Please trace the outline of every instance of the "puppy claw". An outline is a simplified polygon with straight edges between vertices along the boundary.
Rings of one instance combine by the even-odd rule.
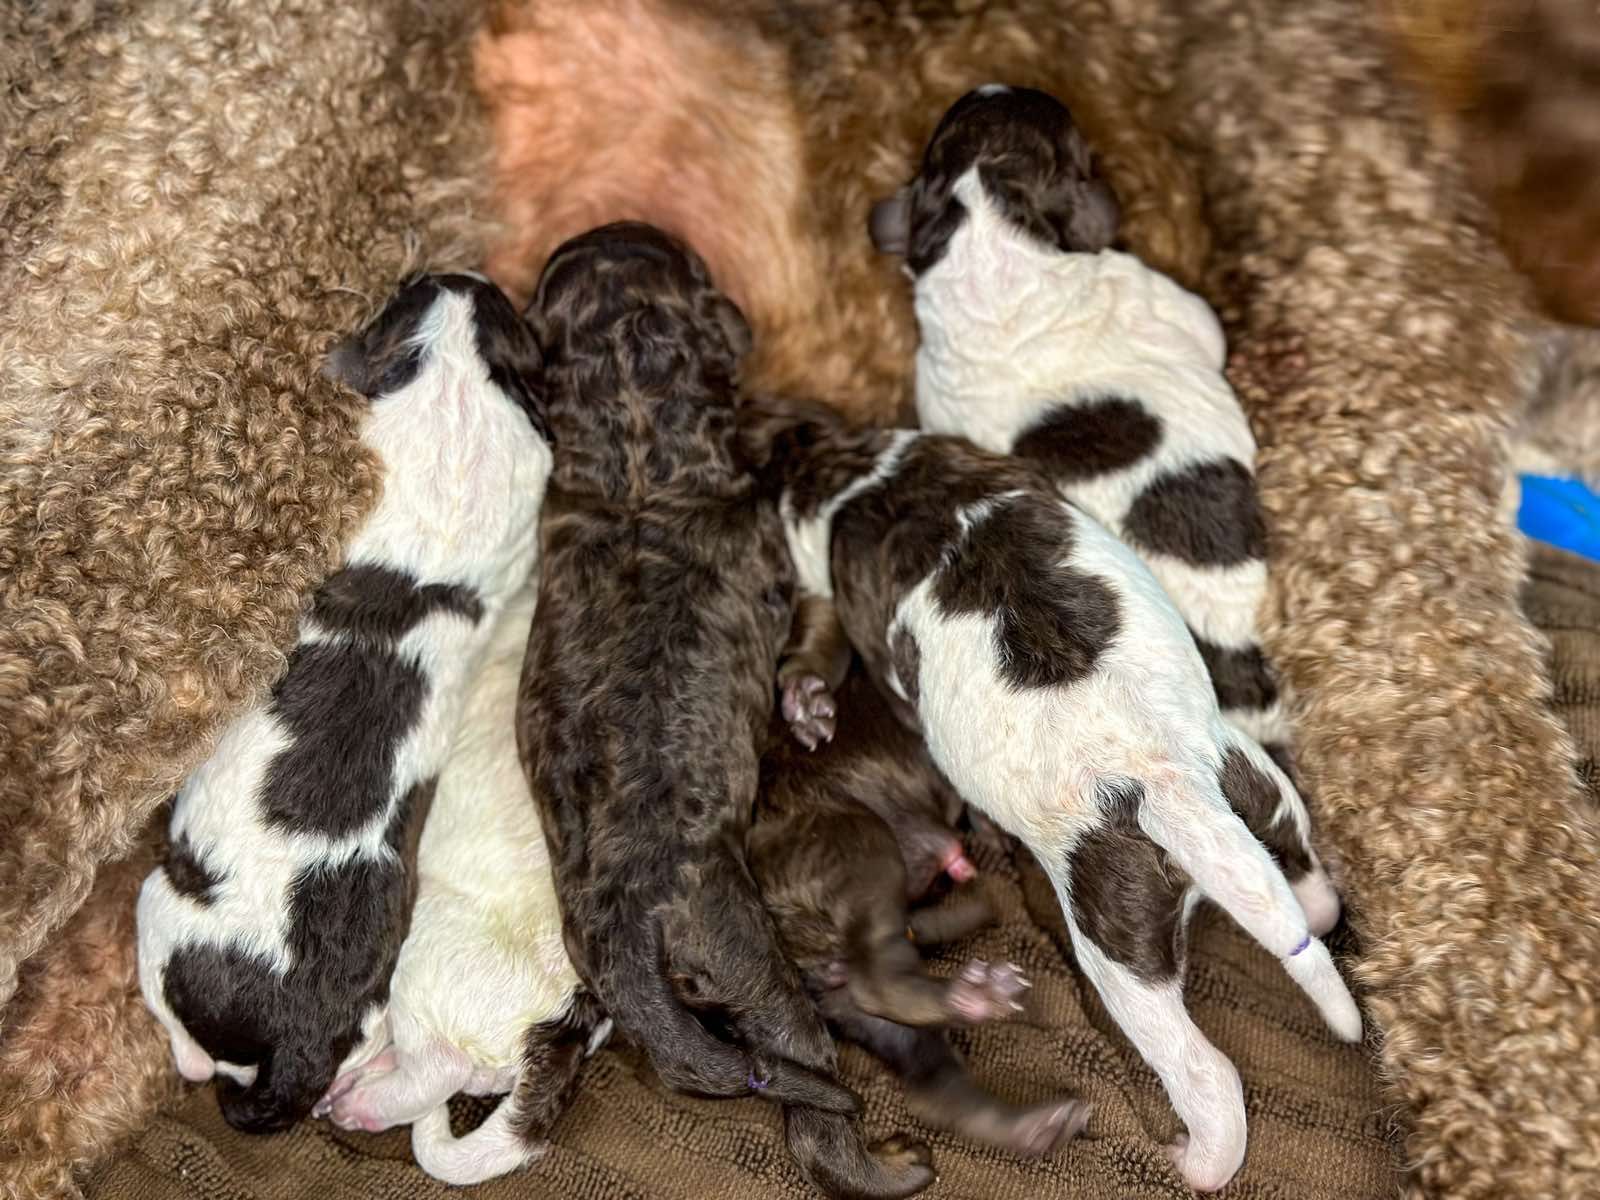
[[[953,1016],[968,1023],[977,1023],[1022,1011],[1021,996],[1031,984],[1014,964],[991,965],[981,960],[973,960],[962,969],[957,980],[950,985],[949,1000]]]
[[[933,1160],[931,1150],[926,1144],[905,1134],[895,1134],[872,1144],[869,1148],[873,1155],[886,1165],[897,1169],[930,1168]]]
[[[1012,1149],[1020,1155],[1027,1157],[1042,1157],[1053,1152],[1066,1142],[1081,1135],[1087,1126],[1092,1107],[1082,1100],[1071,1099],[1041,1106],[1028,1112],[1014,1127]]]
[[[805,674],[783,681],[781,697],[781,711],[795,738],[810,751],[825,741],[831,741],[836,729],[836,704],[825,680],[815,675]]]
[[[366,1072],[359,1068],[340,1075],[317,1102],[313,1108],[312,1115],[317,1118],[327,1117],[334,1108],[337,1102],[350,1092],[359,1082]]]

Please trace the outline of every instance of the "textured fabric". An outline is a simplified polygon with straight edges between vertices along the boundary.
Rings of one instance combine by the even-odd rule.
[[[1190,1194],[1162,1149],[1179,1128],[1158,1082],[1119,1033],[1063,953],[1065,931],[1045,877],[1029,861],[1020,876],[1008,852],[983,842],[976,857],[998,897],[1003,922],[959,947],[960,955],[1017,961],[1035,983],[1024,1017],[956,1036],[976,1077],[1005,1098],[1026,1100],[1075,1091],[1095,1104],[1087,1134],[1044,1162],[1028,1163],[942,1135],[930,1135],[940,1179],[926,1194],[930,1200],[1025,1200],[1036,1197],[1188,1200]],[[1200,916],[1187,996],[1197,1022],[1239,1066],[1252,1127],[1247,1161],[1228,1194],[1250,1200],[1374,1200],[1399,1193],[1399,1133],[1385,1115],[1366,1052],[1335,1042],[1277,964],[1219,915]],[[607,1048],[588,1064],[575,1105],[556,1127],[554,1149],[530,1169],[472,1192],[487,1198],[741,1200],[763,1197],[814,1197],[787,1159],[776,1108],[755,1100],[709,1101],[668,1094],[634,1051]],[[87,1191],[98,1200],[153,1200],[183,1197],[251,1200],[439,1198],[462,1194],[431,1180],[412,1165],[407,1134],[346,1134],[323,1122],[308,1122],[280,1137],[261,1139],[235,1133],[223,1123],[210,1088],[193,1092],[177,1111],[158,1117],[130,1149],[96,1176]],[[907,1116],[898,1086],[864,1052],[845,1050],[846,1075],[864,1092],[869,1133],[921,1128]]]
[[[1549,546],[1537,545],[1532,550],[1528,578],[1523,591],[1523,603],[1530,620],[1550,639],[1550,665],[1554,705],[1576,742],[1579,773],[1594,800],[1600,803],[1600,563]]]

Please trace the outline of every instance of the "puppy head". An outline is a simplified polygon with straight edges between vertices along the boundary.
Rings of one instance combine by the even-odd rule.
[[[1064,104],[1041,91],[990,84],[968,93],[947,111],[934,132],[917,176],[897,193],[874,206],[869,223],[871,238],[880,251],[904,256],[912,274],[920,275],[940,260],[949,241],[966,217],[966,208],[955,194],[956,182],[974,168],[987,195],[1008,221],[1043,243],[1068,252],[1095,252],[1110,246],[1119,230],[1120,206],[1109,184],[1099,175],[1092,152]]]
[[[383,464],[384,484],[375,521],[396,520],[449,535],[409,538],[405,569],[420,579],[450,579],[474,588],[486,599],[505,594],[525,579],[537,542],[537,520],[553,458],[553,442],[540,353],[533,335],[498,288],[477,275],[422,275],[406,281],[373,320],[330,353],[323,373],[368,397],[372,405],[362,424],[361,439]]]
[[[717,289],[702,258],[689,247],[658,228],[639,222],[618,222],[592,230],[559,246],[547,262],[526,316],[553,363],[602,357],[613,359],[623,379],[643,389],[659,388],[691,366],[731,383],[753,342],[749,326],[737,306]]]
[[[532,332],[500,289],[475,273],[418,275],[406,281],[378,314],[364,328],[333,346],[323,367],[323,375],[373,400],[398,394],[416,379],[430,353],[436,352],[449,337],[449,323],[443,320],[439,302],[452,293],[469,301],[472,347],[493,385],[519,407],[546,442],[552,439],[541,386],[542,357]]]

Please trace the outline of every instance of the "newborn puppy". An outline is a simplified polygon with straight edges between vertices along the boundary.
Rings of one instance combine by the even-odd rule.
[[[756,796],[759,752],[771,720],[774,671],[791,622],[793,579],[774,496],[763,496],[734,453],[735,379],[750,334],[738,309],[714,288],[699,257],[654,227],[627,222],[598,229],[560,246],[546,266],[528,315],[547,353],[551,417],[561,443],[544,515],[542,588],[520,694],[519,740],[549,846],[568,950],[586,989],[582,1004],[606,1012],[645,1049],[664,1083],[709,1097],[758,1094],[783,1103],[789,1147],[805,1174],[822,1190],[835,1196],[902,1196],[932,1181],[926,1148],[900,1140],[869,1154],[855,1117],[860,1101],[837,1079],[834,1047],[786,958],[744,861],[744,841]]]
[[[283,1129],[310,1110],[352,1048],[378,1025],[413,903],[417,841],[459,720],[462,693],[504,603],[525,581],[536,550],[536,520],[551,459],[542,404],[530,387],[540,362],[533,338],[499,290],[472,276],[429,276],[408,283],[365,330],[333,351],[327,371],[372,401],[360,435],[384,466],[383,495],[349,548],[345,565],[318,589],[285,673],[268,700],[234,721],[175,797],[167,862],[146,880],[137,908],[140,978],[145,1000],[168,1032],[181,1074],[196,1083],[222,1073],[221,1108],[231,1126],[254,1133]]]
[[[916,180],[873,210],[872,233],[878,247],[906,256],[922,339],[917,358],[916,399],[919,422],[927,431],[962,435],[991,451],[1016,454],[1037,464],[1062,493],[1140,554],[1188,623],[1225,715],[1262,744],[1287,771],[1290,730],[1273,672],[1261,653],[1256,624],[1267,591],[1265,529],[1254,484],[1255,442],[1244,414],[1223,373],[1225,346],[1219,323],[1206,303],[1132,256],[1107,249],[1117,231],[1118,205],[1065,106],[1040,91],[991,85],[964,96],[937,126]],[[1306,822],[1298,796],[1239,813],[1282,866],[1319,935],[1337,923],[1340,901],[1315,855],[1303,853],[1295,830]]]
[[[1201,658],[1180,616],[1137,556],[1056,492],[1030,463],[980,450],[962,439],[899,431],[845,432],[833,415],[816,411],[770,437],[767,468],[787,480],[782,511],[802,593],[833,600],[845,631],[878,681],[896,695],[923,731],[932,759],[961,796],[1029,846],[1055,884],[1079,964],[1120,1026],[1162,1080],[1189,1134],[1173,1151],[1180,1171],[1195,1188],[1215,1189],[1232,1177],[1245,1156],[1246,1125],[1240,1077],[1189,1018],[1182,1001],[1184,926],[1198,897],[1213,899],[1285,965],[1341,1039],[1359,1038],[1362,1022],[1352,999],[1277,866],[1234,810],[1291,792],[1293,786],[1261,748],[1220,716]]]
[[[835,1030],[881,1057],[906,1082],[913,1111],[929,1124],[1021,1155],[1046,1155],[1086,1125],[1089,1108],[1079,1100],[1064,1099],[1028,1107],[1006,1104],[978,1087],[938,1026],[1008,1016],[1027,982],[1011,967],[970,962],[953,981],[937,980],[926,973],[915,946],[955,940],[994,918],[982,896],[968,893],[941,907],[907,911],[945,873],[960,883],[976,874],[952,826],[962,802],[932,765],[920,740],[895,717],[873,683],[860,671],[852,671],[836,694],[840,732],[814,752],[802,748],[780,720],[762,764],[762,788],[747,846],[750,869],[776,922],[781,942]]]
[[[317,1107],[342,1127],[375,1131],[411,1122],[415,1160],[431,1175],[452,1184],[477,1183],[523,1166],[544,1149],[517,1135],[517,1109],[533,1104],[560,1108],[583,1055],[566,1022],[579,984],[567,957],[543,834],[518,754],[515,721],[520,676],[537,598],[537,581],[530,579],[505,608],[462,711],[460,731],[446,761],[418,849],[418,900],[393,975],[385,1036],[392,1043],[367,1064],[342,1076]],[[478,1128],[459,1140],[450,1133],[447,1100],[462,1090],[472,1094],[520,1093],[500,1104]]]

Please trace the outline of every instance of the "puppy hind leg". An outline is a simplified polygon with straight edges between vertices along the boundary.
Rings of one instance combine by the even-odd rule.
[[[378,1132],[396,1125],[410,1124],[423,1114],[444,1103],[470,1080],[472,1061],[462,1050],[436,1037],[421,1047],[396,1054],[393,1070],[365,1072],[335,1098],[330,1109],[331,1120],[342,1129]]]
[[[795,969],[779,950],[778,933],[742,863],[730,858],[720,864],[724,874],[709,884],[721,898],[714,907],[719,916],[715,929],[700,928],[663,938],[672,951],[671,973],[702,980],[698,1002],[725,1019],[735,1037],[750,1050],[742,1091],[753,1091],[770,1099],[849,1114],[859,1112],[859,1098],[837,1078],[835,1047],[803,989]],[[715,1039],[684,1009],[675,1005],[703,1041],[726,1049],[728,1045]],[[687,1047],[688,1029],[678,1047]]]
[[[1197,1028],[1184,1007],[1179,977],[1147,982],[1109,957],[1068,918],[1069,930],[1080,969],[1095,987],[1113,1020],[1159,1077],[1176,1112],[1189,1132],[1169,1149],[1182,1177],[1199,1192],[1218,1190],[1236,1174],[1246,1154],[1247,1126],[1241,1083],[1235,1067]]]
[[[859,1012],[835,992],[822,1003],[824,1013],[840,1034],[882,1059],[906,1086],[910,1110],[929,1125],[1027,1158],[1047,1155],[1085,1129],[1091,1108],[1082,1100],[1066,1097],[1030,1106],[1018,1106],[998,1099],[976,1084],[942,1031],[916,1029]]]
[[[860,1112],[859,1097],[834,1078],[830,1043],[824,1071],[820,1072],[757,1048],[769,1045],[767,1040],[752,1041],[751,1055],[712,1035],[662,982],[660,997],[622,1024],[625,1029],[650,1032],[644,1046],[658,1075],[668,1087],[693,1095],[724,1097],[754,1094],[782,1103],[802,1104],[848,1114]]]
[[[1337,924],[1341,911],[1340,897],[1311,844],[1311,824],[1306,804],[1292,778],[1271,753],[1248,737],[1230,728],[1225,739],[1225,758],[1218,780],[1231,806],[1282,867],[1286,879],[1304,911],[1312,934],[1321,937]]]
[[[217,1089],[218,1101],[223,1117],[231,1127],[241,1132],[255,1134],[275,1133],[287,1129],[310,1111],[316,1100],[331,1081],[335,1065],[328,1047],[281,1044],[269,1045],[259,1060],[256,1075],[247,1086],[230,1079],[221,1080]]]
[[[198,1084],[208,1082],[216,1073],[216,1065],[213,1059],[175,1018],[167,1029],[175,1062],[180,1075],[185,1081]]]
[[[525,1144],[531,1148],[544,1144],[557,1118],[566,1110],[576,1087],[581,1066],[604,1038],[608,1019],[601,1004],[586,991],[574,996],[571,1006],[560,1017],[532,1025],[525,1034],[523,1058],[512,1097],[515,1112],[513,1126]]]
[[[1190,876],[1197,887],[1288,968],[1291,975],[1316,1005],[1328,1024],[1342,1040],[1356,1041],[1361,1035],[1360,1012],[1322,943],[1311,935],[1307,914],[1263,846],[1229,807],[1219,788],[1212,793],[1171,788],[1148,795],[1138,811],[1138,824],[1153,842],[1165,849]]]
[[[981,891],[976,894],[959,895],[940,905],[916,909],[911,912],[908,919],[908,927],[913,941],[919,945],[937,945],[960,940],[993,923],[996,919],[995,912],[988,898]]]
[[[893,1136],[867,1147],[858,1121],[843,1114],[789,1105],[784,1110],[786,1142],[797,1165],[810,1183],[833,1200],[897,1200],[925,1189],[935,1178],[929,1147],[904,1135]]]
[[[847,987],[852,999],[864,1012],[911,1026],[940,1026],[956,1021],[975,1023],[1006,1016],[1021,1010],[1019,999],[1029,984],[1016,968],[1007,964],[992,966],[977,959],[965,965],[955,980],[939,980],[927,974],[923,962],[910,941],[892,928],[854,934],[851,939]]]

